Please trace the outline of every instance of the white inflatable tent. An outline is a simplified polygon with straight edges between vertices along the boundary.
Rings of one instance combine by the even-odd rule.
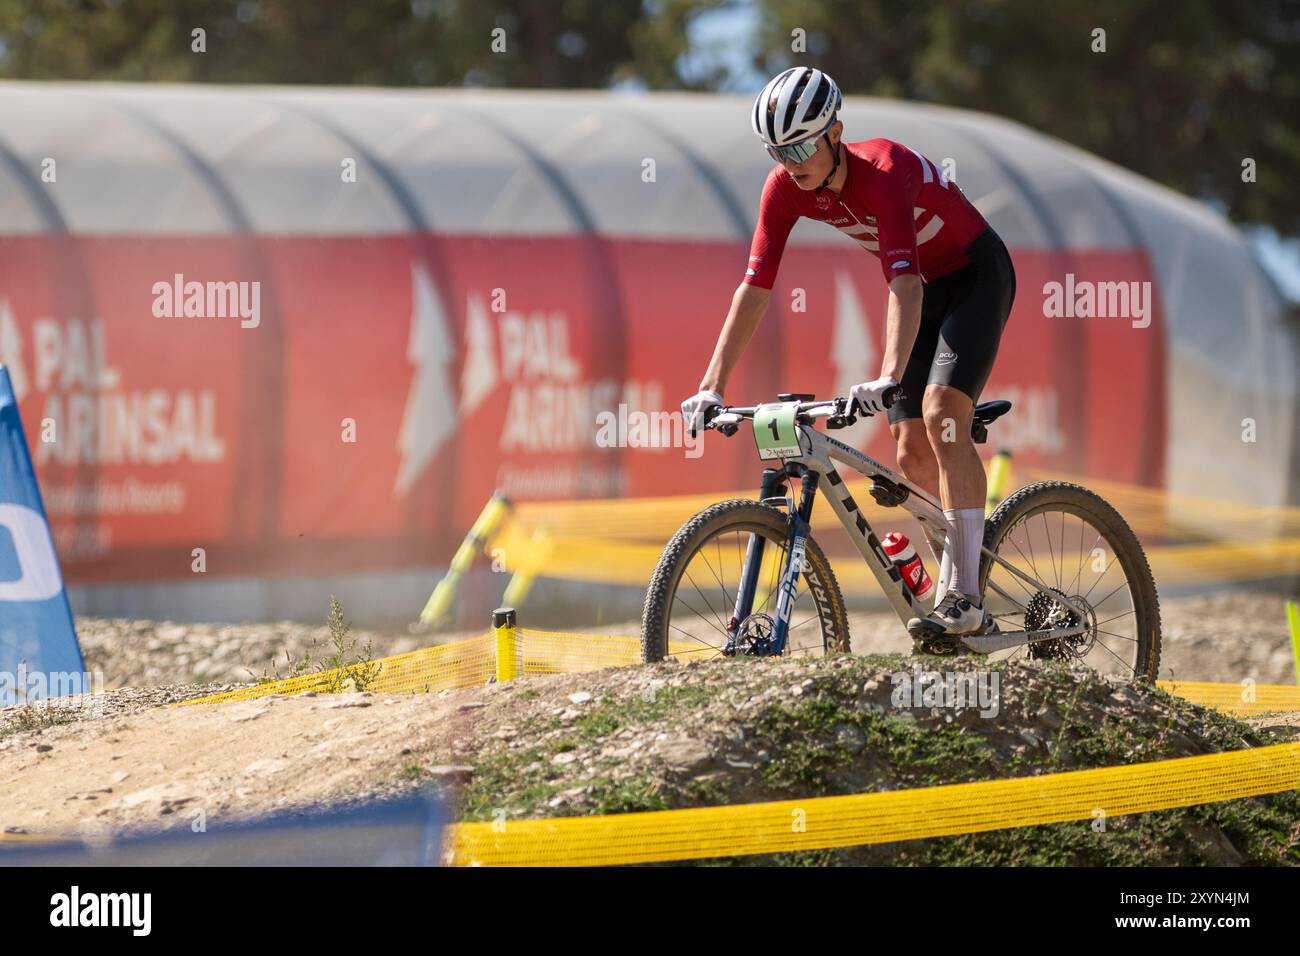
[[[425,231],[550,236],[585,230],[612,236],[749,241],[760,186],[771,165],[748,128],[747,97],[719,95],[149,85],[10,82],[0,86],[0,235],[197,235],[233,232],[356,235]],[[1013,249],[1143,249],[1154,268],[1167,324],[1166,489],[1269,507],[1300,502],[1300,339],[1293,311],[1256,262],[1244,236],[1206,206],[1058,141],[994,116],[903,102],[849,97],[842,113],[848,139],[894,137],[933,157],[956,158],[959,182]],[[337,200],[322,203],[309,185],[313,174],[336,176],[341,145],[380,171]],[[683,161],[660,164],[658,190],[627,189],[627,177],[647,157],[669,155]],[[835,231],[804,220],[791,239],[796,244],[843,244]],[[58,156],[58,188],[42,183],[42,161]],[[1244,418],[1255,419],[1256,441],[1242,442]]]

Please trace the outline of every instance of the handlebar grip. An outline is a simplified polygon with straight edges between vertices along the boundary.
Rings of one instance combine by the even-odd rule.
[[[720,406],[709,405],[705,407],[699,423],[699,428],[695,427],[694,421],[688,422],[686,428],[688,435],[693,438],[697,436],[702,430],[707,430],[712,420],[721,410]]]
[[[903,395],[901,385],[894,385],[885,390],[882,394],[881,399],[885,409],[891,408]],[[868,417],[873,414],[865,409],[857,399],[850,399],[848,413],[854,417]]]

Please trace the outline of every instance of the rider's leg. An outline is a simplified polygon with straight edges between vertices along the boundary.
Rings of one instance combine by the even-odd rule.
[[[923,418],[917,417],[891,423],[891,432],[896,442],[896,454],[898,467],[906,478],[934,497],[938,499],[940,479],[939,463],[932,448]]]
[[[939,332],[950,301],[953,280],[942,279],[924,286],[921,324],[907,365],[901,380],[902,396],[889,410],[891,432],[896,442],[897,462],[904,476],[935,499],[939,499],[939,464],[926,432],[923,414],[923,401],[939,341]],[[946,591],[951,569],[945,544],[931,538],[930,549],[937,552],[942,548],[936,598],[941,598]]]
[[[987,629],[992,622],[980,602],[978,575],[984,527],[985,475],[970,433],[974,402],[982,392],[994,364],[1002,332],[1015,297],[1014,267],[1001,241],[991,229],[967,247],[971,265],[939,280],[948,284],[948,296],[922,403],[922,413],[939,468],[940,498],[953,533],[949,535],[941,571],[951,563],[952,582],[930,616],[908,622],[928,633],[962,634]]]
[[[983,507],[986,495],[986,478],[983,464],[974,446],[971,430],[974,405],[970,397],[958,389],[948,385],[931,384],[926,387],[923,402],[924,430],[938,468],[938,495],[945,509]]]
[[[948,385],[931,384],[926,389],[923,401],[924,424],[939,470],[939,495],[945,514],[954,530],[945,548],[945,564],[952,567],[950,586],[979,605],[979,575],[980,549],[983,539],[986,480],[983,464],[975,449],[971,434],[973,403],[965,393]]]

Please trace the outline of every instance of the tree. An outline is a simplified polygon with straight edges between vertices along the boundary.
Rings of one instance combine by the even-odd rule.
[[[1295,0],[1092,0],[1088,3],[1044,3],[1040,0],[442,0],[367,0],[357,3],[287,0],[0,0],[0,77],[28,78],[369,85],[477,85],[520,88],[603,88],[620,82],[652,89],[716,89],[724,76],[683,70],[693,20],[719,8],[756,4],[761,25],[755,64],[764,74],[797,62],[824,66],[848,92],[926,101],[993,112],[1025,123],[1186,193],[1215,202],[1237,222],[1269,224],[1285,235],[1300,235],[1300,129],[1300,4]],[[193,29],[206,30],[207,53],[191,52]],[[1245,160],[1254,160],[1257,181],[1242,181]],[[803,30],[807,45],[793,52],[791,30]]]
[[[684,0],[370,0],[352,3],[315,0],[0,0],[0,76],[9,78],[371,85],[476,85],[529,88],[599,88],[646,73],[671,85],[672,64],[686,49],[685,21],[715,3]],[[206,53],[193,52],[193,30],[205,31]]]
[[[960,3],[925,0],[760,0],[763,27],[757,61],[766,73],[796,62],[825,67],[848,92],[913,99],[992,112],[1015,119],[1188,194],[1217,203],[1234,220],[1269,224],[1286,235],[1300,234],[1300,193],[1294,188],[1300,164],[1300,6],[1289,0],[1263,0],[1244,4],[1198,0],[1146,2],[1095,0],[1086,4],[1045,4],[1038,0],[989,0]],[[807,31],[807,53],[791,53],[791,30]],[[1243,182],[1243,160],[1255,160],[1258,181]]]

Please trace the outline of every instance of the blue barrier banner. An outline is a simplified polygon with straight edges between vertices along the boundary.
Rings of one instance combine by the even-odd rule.
[[[171,830],[119,835],[109,844],[93,846],[74,841],[45,844],[0,842],[0,868],[25,866],[164,867],[188,866],[241,867],[440,866],[446,814],[440,795],[426,788],[402,796],[370,800],[356,805],[297,809],[261,819],[214,825],[193,813]]]
[[[74,694],[91,694],[63,580],[19,414],[18,403],[7,369],[0,365],[0,706]]]

